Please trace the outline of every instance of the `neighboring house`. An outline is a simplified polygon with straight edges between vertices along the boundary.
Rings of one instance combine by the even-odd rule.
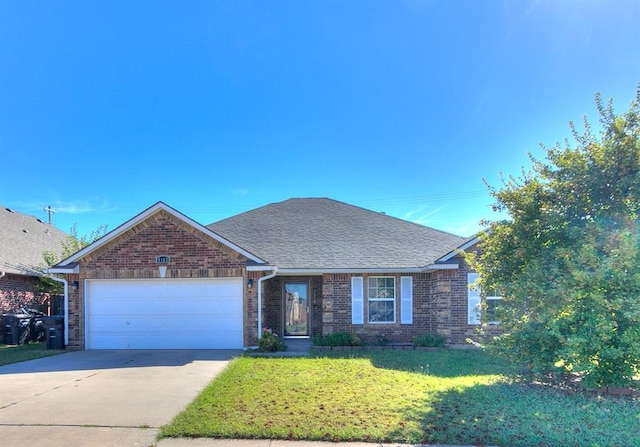
[[[48,251],[55,252],[59,259],[62,251],[62,244],[67,235],[53,226],[34,217],[23,214],[9,208],[0,207],[0,314],[13,312],[22,307],[39,308],[44,311],[49,304],[49,296],[41,294],[38,290],[38,269],[44,268],[43,252]]]
[[[63,273],[70,283],[67,328],[68,346],[80,349],[143,349],[240,348],[256,345],[260,332],[267,328],[286,337],[305,337],[347,331],[371,343],[382,337],[392,342],[410,342],[414,336],[429,333],[446,335],[449,344],[462,344],[477,331],[477,299],[467,286],[471,273],[457,249],[470,249],[477,239],[468,239],[382,214],[325,198],[306,198],[271,204],[203,227],[161,201],[49,270],[53,273]]]

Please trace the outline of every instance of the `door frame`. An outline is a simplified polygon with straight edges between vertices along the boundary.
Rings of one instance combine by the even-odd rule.
[[[287,280],[285,279],[282,284],[282,330],[283,338],[311,338],[311,288],[310,281],[306,280]],[[287,313],[287,284],[298,285],[305,285],[307,294],[306,301],[306,321],[307,327],[306,334],[302,335],[286,335]]]

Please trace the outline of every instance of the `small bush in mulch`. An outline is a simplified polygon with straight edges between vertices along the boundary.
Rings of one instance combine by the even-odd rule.
[[[425,334],[420,335],[413,338],[413,342],[416,347],[445,347],[446,338],[445,336],[436,334],[425,333]]]
[[[264,329],[262,335],[258,341],[258,352],[272,352],[285,351],[287,347],[283,340],[280,339],[276,333],[273,333],[271,329]]]

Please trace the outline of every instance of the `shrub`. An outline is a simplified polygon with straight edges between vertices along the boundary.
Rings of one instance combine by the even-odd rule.
[[[322,336],[313,336],[313,344],[317,346],[359,346],[362,344],[360,339],[356,335],[345,332],[337,332],[335,333],[329,334]]]
[[[263,352],[270,352],[285,351],[287,348],[286,344],[279,338],[277,334],[273,333],[271,329],[264,329],[262,335],[258,341],[258,351]]]
[[[441,335],[437,334],[424,333],[426,334],[419,335],[414,337],[413,340],[414,345],[418,347],[441,347],[445,346],[446,336]]]

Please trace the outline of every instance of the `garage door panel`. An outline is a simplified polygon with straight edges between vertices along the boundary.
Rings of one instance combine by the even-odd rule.
[[[87,286],[87,320],[86,332],[88,349],[231,349],[241,348],[243,344],[242,301],[242,278],[231,279],[197,280],[89,280]]]

